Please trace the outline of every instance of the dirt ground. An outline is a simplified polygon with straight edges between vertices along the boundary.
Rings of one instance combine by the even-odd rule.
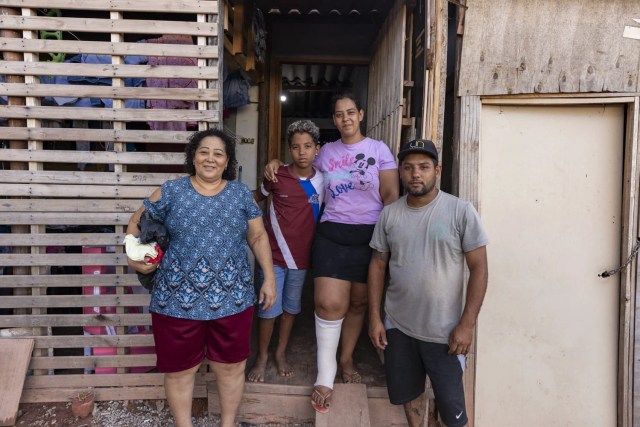
[[[164,400],[131,400],[129,401],[114,401],[96,402],[93,414],[83,419],[73,416],[70,402],[38,403],[20,404],[20,415],[15,426],[93,427],[122,426],[150,427],[155,426],[172,426],[172,418]],[[217,426],[219,422],[206,414],[207,405],[205,399],[195,399],[193,407],[193,415],[197,421],[197,426]]]
[[[29,403],[20,405],[16,427],[172,427],[174,423],[165,400],[132,400],[130,401],[113,401],[97,402],[93,414],[83,419],[73,416],[70,403]],[[207,399],[195,399],[192,407],[193,427],[219,427],[219,418],[207,414]],[[238,423],[238,427],[313,427],[315,423],[286,424],[260,424]],[[435,414],[429,413],[428,427],[443,427],[443,425],[435,419]]]
[[[20,405],[16,427],[168,427],[173,426],[173,421],[165,400],[131,400],[129,401],[113,401],[97,402],[93,414],[83,419],[72,416],[71,404],[62,402],[54,403],[30,403]],[[194,427],[219,427],[219,421],[217,417],[207,415],[207,399],[195,399],[193,406]],[[287,426],[279,424],[263,424],[258,427],[312,427],[314,424],[298,424]],[[238,426],[243,427],[254,426],[253,424],[239,423]]]

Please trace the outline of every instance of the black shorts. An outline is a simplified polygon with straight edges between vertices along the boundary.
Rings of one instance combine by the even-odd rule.
[[[444,423],[449,427],[462,427],[468,423],[466,411],[462,377],[463,369],[457,356],[448,354],[449,346],[445,344],[433,343],[421,341],[407,335],[396,328],[386,330],[388,344],[384,352],[385,360],[385,368],[388,392],[391,403],[398,405],[408,403],[420,396],[425,390],[426,374],[430,379],[433,387],[437,408]]]
[[[375,225],[343,224],[326,221],[318,224],[312,248],[312,277],[326,277],[355,282],[367,283],[368,269],[372,251],[369,245]]]

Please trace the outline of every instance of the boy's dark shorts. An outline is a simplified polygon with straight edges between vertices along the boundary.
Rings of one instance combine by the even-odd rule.
[[[467,424],[467,418],[462,377],[463,372],[458,356],[448,354],[449,346],[445,344],[433,343],[418,340],[403,333],[397,327],[386,331],[388,344],[384,352],[388,393],[391,403],[397,405],[408,403],[420,396],[425,390],[426,374],[430,379],[433,387],[437,408],[444,423],[449,427],[461,427]]]

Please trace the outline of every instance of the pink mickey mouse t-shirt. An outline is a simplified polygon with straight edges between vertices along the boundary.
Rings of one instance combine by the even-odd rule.
[[[328,221],[346,224],[375,224],[383,207],[379,189],[379,172],[385,170],[396,169],[397,165],[389,148],[383,142],[366,138],[355,144],[345,144],[340,140],[325,144],[316,158],[313,165],[324,174],[324,198],[325,208],[320,222]]]

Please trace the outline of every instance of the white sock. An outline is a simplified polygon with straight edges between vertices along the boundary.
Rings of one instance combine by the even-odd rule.
[[[315,385],[321,385],[333,389],[333,385],[337,370],[337,362],[336,357],[341,331],[343,319],[333,321],[321,319],[314,312],[317,343],[317,361],[318,373]]]

